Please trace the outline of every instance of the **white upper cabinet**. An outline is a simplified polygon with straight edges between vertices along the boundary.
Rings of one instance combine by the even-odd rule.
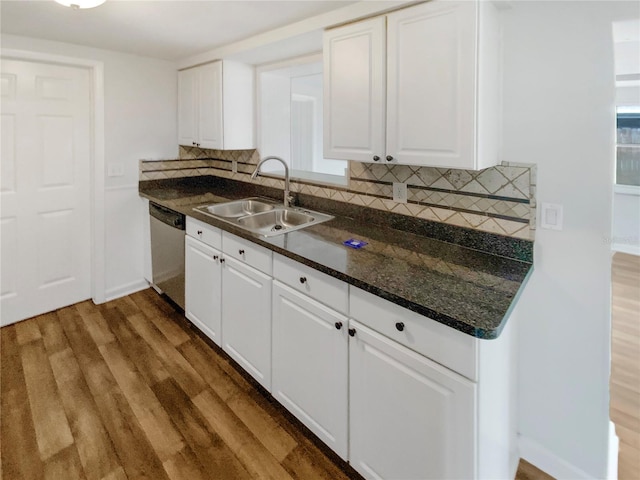
[[[436,0],[391,13],[387,15],[325,32],[325,76],[328,92],[325,104],[325,157],[353,160],[466,169],[481,169],[498,164],[500,95],[500,26],[494,6],[489,2]]]
[[[198,110],[198,91],[199,77],[197,69],[188,69],[190,70],[178,71],[178,141],[179,145],[194,146],[199,139],[197,114]]]
[[[254,132],[254,70],[252,66],[236,62],[218,61],[178,72],[178,144],[186,146],[198,146],[202,148],[221,149],[255,149]]]
[[[375,156],[383,155],[385,148],[385,136],[386,34],[386,17],[378,17],[353,24],[325,32],[324,41],[324,158],[366,161],[372,161]]]
[[[223,84],[223,80],[222,76],[223,68],[222,61],[205,65],[197,69],[199,78],[198,87],[198,95],[197,122],[199,134],[199,139],[197,142],[203,148],[223,149],[224,147]]]

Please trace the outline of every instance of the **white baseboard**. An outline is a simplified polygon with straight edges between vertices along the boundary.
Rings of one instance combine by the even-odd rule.
[[[616,434],[615,429],[615,424],[610,421],[609,424],[609,452],[607,474],[607,480],[616,480],[618,477],[618,467],[619,445],[619,439]]]
[[[149,288],[149,283],[145,280],[140,280],[123,285],[107,290],[105,296],[106,297],[105,302],[111,301],[142,290]]]
[[[623,244],[619,243],[613,243],[611,247],[613,251],[630,254],[640,256],[640,246],[636,245]]]
[[[519,442],[520,454],[523,459],[555,478],[560,479],[593,479],[590,475],[563,459],[557,456],[552,452],[536,442],[523,436],[519,436]]]

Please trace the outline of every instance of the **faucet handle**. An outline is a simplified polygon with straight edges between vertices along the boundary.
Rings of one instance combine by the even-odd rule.
[[[290,194],[286,196],[286,206],[295,206],[297,199],[294,195]]]

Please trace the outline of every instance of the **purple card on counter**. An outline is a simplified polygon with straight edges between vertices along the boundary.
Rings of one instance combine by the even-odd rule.
[[[349,247],[351,248],[358,249],[363,247],[369,243],[361,240],[353,239],[353,238],[343,242],[344,245]]]

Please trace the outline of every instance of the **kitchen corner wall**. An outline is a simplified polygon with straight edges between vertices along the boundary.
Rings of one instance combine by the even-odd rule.
[[[535,212],[536,166],[528,164],[507,163],[480,171],[473,171],[399,165],[373,164],[350,161],[348,187],[332,186],[304,181],[292,180],[291,191],[415,217],[518,238],[533,240],[535,231]],[[283,189],[283,180],[263,175],[252,181],[250,176],[259,160],[258,150],[212,150],[193,147],[180,147],[179,160],[159,161],[141,161],[140,166],[140,180],[150,180],[205,175],[211,175]],[[408,184],[408,200],[406,204],[393,201],[392,185],[395,181]],[[233,162],[237,162],[237,174],[232,171]]]

